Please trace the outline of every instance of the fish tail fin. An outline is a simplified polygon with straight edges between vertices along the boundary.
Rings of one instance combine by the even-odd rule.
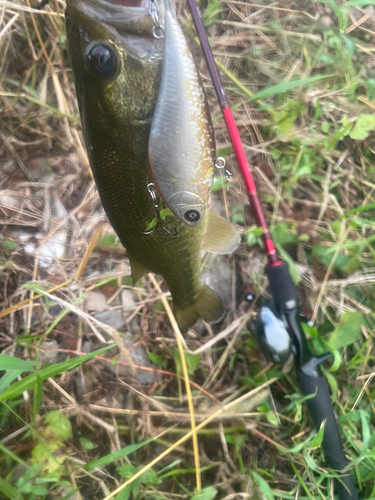
[[[180,329],[182,333],[185,333],[189,327],[193,326],[200,317],[207,322],[216,322],[223,318],[225,310],[222,300],[217,293],[207,286],[201,283],[201,288],[193,304],[186,305],[182,305],[174,302],[173,310]]]

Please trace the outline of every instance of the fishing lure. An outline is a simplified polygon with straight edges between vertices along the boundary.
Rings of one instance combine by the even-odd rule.
[[[157,189],[172,212],[184,223],[194,228],[200,221],[206,209],[213,177],[215,158],[215,144],[212,123],[203,88],[191,53],[177,19],[174,4],[167,2],[165,14],[163,67],[160,88],[151,127],[148,148],[151,171]]]

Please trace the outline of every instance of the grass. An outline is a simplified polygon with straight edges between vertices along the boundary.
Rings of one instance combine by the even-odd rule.
[[[146,277],[134,289],[137,301],[126,321],[153,362],[146,370],[154,374],[152,385],[140,385],[134,378],[137,368],[126,350],[114,349],[123,335],[99,323],[87,309],[85,298],[90,291],[100,291],[107,298],[107,308],[115,312],[122,307],[115,298],[130,287],[130,270],[126,256],[106,220],[88,166],[80,130],[77,105],[67,53],[62,1],[55,0],[42,12],[33,11],[27,0],[0,2],[0,105],[2,110],[0,136],[0,303],[1,366],[5,372],[0,381],[0,497],[20,500],[147,499],[179,500],[244,499],[332,499],[332,473],[326,466],[320,445],[321,434],[315,432],[290,362],[282,367],[269,364],[257,350],[248,319],[255,316],[257,300],[250,304],[244,299],[249,292],[258,296],[266,291],[260,236],[249,210],[223,120],[204,63],[199,64],[215,123],[218,155],[225,157],[232,179],[217,180],[212,200],[241,228],[243,242],[233,257],[223,261],[205,257],[203,266],[228,265],[232,272],[231,311],[220,330],[199,324],[182,339],[187,366],[183,370],[178,344],[164,307],[169,295],[161,282]],[[364,500],[375,498],[374,369],[373,342],[375,298],[374,245],[375,151],[374,2],[362,0],[350,2],[285,0],[267,5],[234,0],[202,2],[205,22],[278,249],[288,264],[299,289],[302,311],[315,320],[315,328],[305,327],[316,352],[333,352],[325,368],[346,452]],[[65,237],[65,252],[43,268],[43,244]],[[180,18],[198,61],[202,60],[185,3]],[[199,455],[192,448],[191,411],[195,416]],[[59,355],[52,366],[45,362],[47,352]],[[120,366],[129,366],[127,376],[113,374]],[[185,382],[190,384],[192,398],[186,398]],[[89,388],[80,395],[76,389],[80,383]]]

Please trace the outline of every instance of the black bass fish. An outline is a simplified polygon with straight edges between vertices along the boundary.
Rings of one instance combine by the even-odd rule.
[[[69,51],[75,77],[76,87],[83,129],[91,167],[104,208],[112,225],[126,249],[130,261],[134,284],[148,271],[159,274],[164,278],[172,294],[174,313],[182,331],[186,331],[200,317],[209,322],[220,320],[223,314],[223,304],[218,295],[200,282],[201,249],[228,254],[238,246],[239,236],[232,226],[215,214],[205,211],[199,224],[193,228],[180,221],[177,217],[170,215],[161,220],[160,214],[164,214],[162,201],[153,187],[148,156],[148,144],[152,120],[156,105],[161,79],[165,41],[154,37],[154,22],[149,13],[149,0],[67,0],[66,23]],[[160,18],[163,23],[167,4],[170,9],[169,0],[159,0]]]
[[[170,209],[181,221],[194,227],[199,223],[206,208],[213,179],[215,158],[215,147],[212,123],[203,88],[191,53],[177,19],[174,7],[167,8],[165,14],[165,41],[163,67],[160,89],[151,128],[149,143],[149,160],[156,187]]]

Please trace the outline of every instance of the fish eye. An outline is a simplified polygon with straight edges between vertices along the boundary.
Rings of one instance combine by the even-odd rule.
[[[117,73],[119,66],[119,60],[117,55],[114,49],[110,44],[104,43],[96,43],[89,46],[87,50],[87,60],[88,66],[92,74],[99,77],[104,79],[108,79],[112,77]]]
[[[200,213],[196,210],[188,210],[184,215],[185,219],[189,222],[198,222],[200,218]]]

